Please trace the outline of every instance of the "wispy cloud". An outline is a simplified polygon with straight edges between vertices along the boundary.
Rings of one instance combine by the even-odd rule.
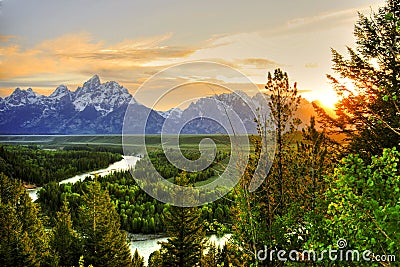
[[[290,28],[295,28],[307,26],[314,23],[319,23],[323,21],[334,19],[336,22],[338,19],[342,19],[353,18],[359,9],[347,9],[345,10],[335,11],[322,13],[315,16],[305,17],[301,17],[297,18],[287,21],[286,25]]]
[[[355,8],[336,10],[321,13],[314,16],[296,18],[288,21],[286,24],[288,28],[297,28],[308,27],[313,24],[321,26],[324,26],[320,24],[335,22],[337,27],[337,23],[345,22],[349,20],[353,20],[357,16],[358,12],[367,13],[371,11],[371,9],[377,10],[381,5],[379,4],[374,4],[376,5],[362,6]]]
[[[28,49],[24,49],[17,45],[6,43],[12,37],[2,37],[3,42],[0,48],[0,80],[7,81],[7,86],[18,80],[22,84],[30,77],[33,84],[38,77],[45,76],[52,74],[59,77],[65,75],[69,77],[73,74],[80,78],[97,72],[103,76],[129,77],[129,73],[141,72],[141,76],[158,71],[154,68],[143,66],[154,61],[163,60],[169,60],[177,58],[183,58],[193,53],[195,49],[188,47],[169,46],[162,44],[172,36],[169,33],[164,35],[151,38],[133,39],[128,39],[118,43],[107,45],[103,42],[93,40],[90,34],[86,33],[79,33],[66,35],[53,39],[44,41],[32,48]],[[0,82],[2,88],[6,85]]]
[[[0,35],[0,42],[7,42],[11,40],[12,39],[16,38],[16,36],[10,35]]]
[[[280,64],[274,61],[262,58],[245,58],[243,59],[239,59],[234,62],[244,67],[250,67],[258,69],[268,69],[281,66],[280,65]]]
[[[280,22],[280,25],[269,25],[265,22],[266,28],[252,28],[238,32],[233,30],[226,34],[219,34],[215,31],[193,46],[187,44],[182,46],[176,45],[173,34],[168,32],[164,34],[146,38],[128,39],[116,42],[96,40],[90,33],[85,32],[63,35],[57,38],[45,40],[29,48],[20,47],[18,36],[0,36],[0,89],[0,96],[17,86],[32,87],[37,90],[49,88],[53,89],[62,82],[73,90],[94,74],[99,74],[102,80],[115,80],[134,92],[147,79],[159,71],[174,64],[195,60],[207,60],[221,63],[240,70],[254,82],[262,85],[265,81],[266,72],[278,67],[282,68],[289,73],[291,79],[298,82],[301,89],[326,90],[330,87],[325,78],[325,74],[330,72],[330,47],[340,48],[353,44],[352,28],[357,18],[357,11],[368,14],[371,7],[367,6],[350,9],[337,10],[305,17],[300,14],[298,18]],[[216,70],[200,68],[193,71],[196,75],[210,75],[215,78],[215,83],[224,83],[213,74],[208,74]],[[183,82],[195,80],[197,76],[177,76]],[[235,79],[224,77],[225,82],[235,83]],[[156,90],[165,85],[160,82],[152,89]],[[149,96],[155,92],[149,90]]]
[[[319,66],[319,64],[317,63],[306,63],[305,66],[305,68],[309,69],[318,68]]]

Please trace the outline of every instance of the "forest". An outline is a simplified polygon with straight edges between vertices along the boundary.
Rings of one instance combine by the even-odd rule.
[[[296,83],[292,84],[287,73],[280,69],[268,73],[264,89],[271,99],[268,104],[271,111],[268,120],[257,121],[260,136],[248,136],[253,147],[245,171],[238,183],[227,195],[214,202],[198,207],[179,207],[159,202],[145,193],[136,182],[135,177],[148,177],[147,166],[151,163],[164,178],[180,186],[193,186],[210,181],[223,169],[230,156],[230,150],[217,150],[216,157],[208,169],[193,173],[180,170],[170,164],[162,151],[155,149],[137,163],[133,175],[128,171],[117,172],[104,177],[89,178],[74,184],[57,184],[61,180],[74,174],[103,167],[122,158],[116,151],[102,151],[92,148],[73,147],[56,151],[27,146],[0,146],[0,266],[145,266],[144,260],[138,251],[130,255],[127,233],[166,233],[167,241],[159,243],[161,248],[150,255],[147,267],[186,266],[220,267],[235,266],[257,267],[266,266],[399,266],[400,256],[400,151],[400,0],[387,0],[386,5],[367,15],[360,13],[354,30],[355,48],[348,47],[346,56],[332,48],[332,68],[335,74],[327,77],[340,98],[333,115],[314,103],[318,117],[311,117],[304,128],[299,129],[300,121],[294,116],[301,99]],[[263,152],[261,138],[270,125],[274,126],[277,143],[271,169],[264,172],[265,180],[254,192],[248,188]],[[221,248],[206,240],[209,233],[231,233],[229,241]],[[22,182],[44,186],[36,202],[32,202]],[[198,159],[199,151],[187,149],[181,152],[189,159]],[[352,89],[346,86],[345,80],[352,83]]]
[[[0,145],[0,168],[4,174],[10,177],[21,180],[32,185],[41,186],[53,181],[57,182],[91,170],[106,168],[111,164],[122,159],[121,154],[104,151],[98,151],[98,148],[85,148],[67,147],[62,150],[47,150],[41,149],[37,146],[20,146]]]

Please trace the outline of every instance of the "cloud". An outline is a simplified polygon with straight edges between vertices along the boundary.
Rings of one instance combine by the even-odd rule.
[[[151,76],[166,67],[186,61],[199,60],[207,60],[221,63],[239,70],[257,84],[263,84],[266,79],[266,72],[280,67],[289,73],[291,79],[298,82],[300,88],[326,88],[330,86],[326,81],[325,76],[330,70],[330,47],[340,48],[353,43],[352,29],[357,18],[357,10],[367,14],[369,8],[360,7],[356,9],[349,9],[317,14],[316,16],[302,17],[284,22],[278,26],[265,27],[261,30],[236,32],[232,31],[225,34],[216,34],[191,46],[170,45],[173,34],[169,33],[145,38],[128,39],[118,42],[108,43],[94,39],[91,34],[84,32],[64,35],[57,38],[46,40],[30,48],[25,48],[19,45],[20,37],[8,36],[0,36],[0,88],[23,86],[31,87],[35,90],[47,88],[53,89],[61,83],[67,84],[72,91],[94,74],[99,74],[102,80],[115,80],[133,92]],[[216,70],[200,68],[193,71],[197,75],[207,75]],[[196,77],[181,76],[182,82],[196,79]],[[234,84],[235,80],[225,76]],[[153,90],[158,90],[159,86],[155,86]],[[1,95],[7,91],[1,90]]]
[[[326,79],[326,73],[331,72],[331,58],[330,47],[339,49],[354,44],[353,32],[354,24],[357,20],[357,12],[369,14],[371,7],[361,6],[356,8],[335,10],[306,17],[300,17],[292,19],[275,26],[267,27],[263,30],[259,30],[244,32],[239,32],[217,36],[212,39],[213,44],[219,44],[217,46],[196,51],[191,57],[198,59],[206,56],[213,57],[219,57],[231,62],[254,82],[261,84],[266,81],[266,72],[279,67],[287,71],[292,81],[298,82],[300,89],[306,88],[310,90],[331,90],[330,85]],[[311,95],[312,91],[303,91]]]
[[[0,42],[7,42],[11,40],[16,38],[15,36],[11,35],[0,35]]]
[[[238,64],[248,66],[246,67],[253,66],[254,68],[261,69],[267,69],[281,66],[277,62],[270,60],[262,58],[245,58],[243,59],[239,59],[235,61]]]
[[[193,52],[193,49],[174,46],[163,46],[161,43],[169,38],[170,34],[153,38],[141,39],[135,39],[127,40],[108,46],[106,46],[101,43],[91,43],[89,38],[86,35],[74,40],[74,36],[65,36],[61,38],[43,43],[41,46],[59,58],[67,59],[99,61],[107,61],[107,63],[116,63],[127,66],[134,65],[138,65],[161,59],[170,58],[179,58],[184,57]]]
[[[130,76],[134,81],[134,74],[139,74],[147,76],[157,70],[157,68],[144,66],[154,61],[163,60],[179,59],[186,57],[194,52],[196,48],[163,45],[163,43],[171,37],[170,33],[163,35],[150,38],[132,39],[128,39],[118,43],[110,44],[106,44],[100,41],[95,41],[89,33],[67,34],[57,38],[44,41],[32,48],[25,49],[15,44],[3,43],[0,47],[0,79],[4,82],[0,82],[1,87],[19,82],[24,85],[24,81],[30,79],[33,85],[38,77],[48,77],[51,75],[58,77],[68,76],[70,79],[74,73],[76,82],[80,79],[97,73],[103,76],[112,76],[118,78],[123,76],[125,81]],[[12,37],[5,37],[1,38],[6,41]],[[4,81],[9,81],[7,85]]]
[[[320,67],[319,66],[319,64],[317,63],[306,63],[305,66],[305,68],[311,69],[316,68]]]
[[[307,25],[315,23],[321,23],[321,21],[329,20],[331,19],[335,19],[335,20],[339,18],[342,19],[350,17],[354,17],[354,13],[355,15],[359,9],[345,9],[347,10],[333,11],[319,14],[315,16],[305,17],[301,17],[297,18],[287,21],[286,25],[290,28],[295,28],[307,26]]]
[[[357,16],[358,12],[364,13],[366,12],[370,12],[371,8],[376,10],[380,5],[376,4],[372,6],[363,6],[355,8],[346,9],[326,12],[321,13],[314,16],[305,17],[301,17],[290,20],[286,22],[287,28],[297,28],[295,29],[306,27],[310,27],[311,24],[321,27],[321,24],[329,24],[332,26],[337,26],[337,23],[345,22],[349,20],[353,20]],[[336,24],[332,24],[333,21]]]

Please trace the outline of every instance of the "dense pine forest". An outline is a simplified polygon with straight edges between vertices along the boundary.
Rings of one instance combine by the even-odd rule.
[[[12,178],[18,179],[30,184],[41,186],[50,182],[54,181],[58,182],[78,174],[93,170],[104,168],[108,166],[112,163],[123,159],[120,154],[103,151],[95,151],[99,148],[81,148],[68,147],[62,150],[45,150],[41,149],[37,146],[10,146],[0,145],[0,167],[3,173]]]
[[[311,117],[304,128],[299,129],[300,121],[294,116],[301,99],[296,83],[291,83],[289,75],[280,69],[268,74],[265,89],[269,97],[270,119],[257,121],[260,136],[248,136],[252,149],[245,171],[238,184],[226,195],[214,202],[198,207],[179,207],[161,203],[145,193],[136,182],[135,177],[152,179],[147,167],[151,164],[166,180],[181,186],[196,186],[213,181],[225,168],[231,152],[227,149],[219,149],[210,167],[198,172],[182,171],[170,164],[163,151],[155,148],[136,164],[132,174],[128,171],[119,171],[103,177],[86,178],[73,184],[57,183],[76,174],[105,167],[122,158],[117,149],[110,151],[93,146],[75,147],[71,146],[55,150],[46,150],[39,146],[0,146],[0,266],[145,266],[145,261],[138,251],[132,254],[129,248],[129,233],[162,233],[168,240],[160,243],[160,248],[151,254],[147,266],[152,267],[181,266],[225,267],[288,266],[399,266],[400,256],[400,58],[400,0],[388,0],[385,6],[368,15],[360,14],[354,32],[356,43],[354,49],[349,47],[346,56],[333,49],[332,56],[334,75],[328,77],[340,98],[333,115],[314,103],[318,117]],[[248,188],[263,152],[261,138],[270,125],[274,126],[276,138],[275,158],[260,187],[253,191]],[[207,240],[208,235],[230,233],[230,240],[220,248]],[[32,202],[23,183],[42,186],[37,202]],[[188,149],[194,144],[188,144],[182,154],[192,160],[199,158],[199,149]],[[344,79],[352,82],[354,89],[347,88]]]

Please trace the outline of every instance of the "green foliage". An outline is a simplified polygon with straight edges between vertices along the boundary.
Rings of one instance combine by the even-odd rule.
[[[283,135],[283,142],[281,160],[282,166],[281,173],[285,183],[283,190],[283,214],[278,212],[280,196],[278,159],[276,157],[269,174],[259,189],[253,192],[249,191],[248,187],[249,181],[253,178],[259,153],[261,153],[261,145],[259,139],[253,139],[255,150],[255,156],[250,159],[244,175],[236,189],[237,195],[233,209],[233,238],[241,255],[242,263],[248,266],[259,266],[263,264],[256,259],[256,252],[266,246],[271,249],[284,249],[288,251],[301,248],[310,236],[310,229],[314,222],[315,216],[311,216],[315,211],[316,204],[327,188],[323,176],[331,172],[336,156],[334,143],[326,137],[325,133],[318,131],[315,127],[315,120],[311,118],[310,125],[303,129],[301,139],[296,142],[290,142],[290,134]]]
[[[268,75],[268,79],[265,88],[270,96],[270,100],[268,104],[271,111],[271,119],[273,124],[277,127],[277,131],[282,134],[287,131],[296,127],[299,123],[298,119],[294,119],[294,113],[297,109],[300,102],[301,98],[298,94],[297,86],[296,82],[292,88],[289,83],[289,78],[286,72],[284,72],[280,69],[276,69],[273,76],[269,71]]]
[[[103,189],[107,189],[118,213],[120,217],[121,228],[132,233],[157,233],[165,231],[163,211],[166,205],[154,199],[143,191],[139,187],[129,171],[118,171],[106,176],[97,178]],[[73,184],[60,184],[53,182],[46,184],[39,192],[38,202],[41,204],[42,209],[50,218],[50,224],[54,225],[56,214],[60,209],[64,200],[68,202],[70,207],[73,221],[77,221],[76,215],[82,203],[81,195],[87,192],[87,184],[91,181],[88,178],[86,181]],[[201,220],[204,221],[205,229],[209,234],[216,233],[222,228],[230,223],[230,204],[234,197],[233,192],[228,194],[223,198],[211,203],[204,205],[201,210]],[[139,167],[135,170],[145,170],[144,164],[145,158],[138,162]],[[221,161],[225,156],[221,154],[216,158]],[[140,175],[141,171],[137,171],[134,175]],[[152,155],[156,158],[156,154]]]
[[[119,217],[111,201],[107,191],[102,191],[99,182],[94,182],[89,185],[89,191],[82,196],[84,204],[79,211],[79,218],[80,222],[78,226],[78,231],[82,238],[85,262],[97,266],[131,266],[131,260],[130,251],[126,237],[126,233],[120,230]]]
[[[160,250],[157,250],[150,254],[148,261],[148,267],[162,267],[163,263],[163,258],[161,254]]]
[[[384,149],[382,156],[375,156],[371,158],[371,164],[366,163],[357,155],[350,155],[342,161],[336,169],[332,178],[328,178],[329,186],[325,196],[325,207],[326,213],[315,227],[325,231],[315,231],[307,246],[316,250],[328,247],[334,247],[337,240],[344,238],[348,244],[347,249],[370,250],[376,255],[398,255],[400,238],[399,228],[400,214],[400,171],[399,167],[400,153],[395,149]]]
[[[230,267],[231,266],[236,266],[240,267],[249,266],[245,264],[247,263],[243,263],[243,258],[244,254],[241,250],[240,252],[240,247],[238,247],[228,242],[225,245],[222,249],[219,249],[219,254],[218,267],[222,267],[226,266]]]
[[[252,140],[255,144],[255,155],[249,158],[248,164],[245,170],[244,174],[235,190],[236,197],[234,205],[232,206],[233,224],[232,229],[233,239],[236,246],[238,254],[240,254],[241,262],[245,264],[244,266],[250,266],[250,264],[257,264],[257,260],[256,257],[258,248],[263,246],[269,239],[267,235],[268,231],[266,230],[269,226],[271,217],[268,213],[268,206],[269,197],[267,192],[260,188],[254,192],[250,192],[248,187],[251,179],[252,179],[256,168],[261,150],[260,138],[253,138]]]
[[[144,258],[140,256],[137,249],[136,249],[133,256],[132,261],[132,267],[144,267]]]
[[[291,210],[300,208],[303,212],[312,211],[316,206],[316,202],[326,190],[326,183],[323,176],[330,174],[333,170],[334,165],[338,160],[338,146],[335,142],[328,138],[324,131],[317,130],[314,117],[311,117],[310,124],[305,126],[302,130],[301,139],[294,144],[286,147],[283,154],[284,161],[284,166],[283,173],[287,182],[285,205]],[[272,168],[271,175],[273,175],[276,170]]]
[[[300,121],[293,116],[301,99],[297,94],[297,90],[296,83],[292,88],[289,84],[288,75],[279,69],[276,69],[273,76],[268,72],[268,80],[265,87],[270,95],[270,100],[268,104],[271,111],[269,121],[258,119],[258,126],[260,137],[271,133],[267,131],[272,127],[274,129],[277,142],[277,149],[274,162],[270,163],[259,162],[263,152],[260,138],[253,138],[255,150],[254,156],[250,157],[246,170],[236,190],[237,197],[235,205],[232,212],[234,216],[233,235],[236,245],[240,248],[242,261],[247,266],[258,266],[261,264],[256,257],[257,251],[265,246],[283,248],[283,241],[276,238],[283,229],[274,227],[277,216],[284,214],[287,210],[290,203],[298,194],[291,189],[297,188],[298,182],[298,177],[290,174],[291,167],[294,162],[290,156],[294,149],[293,145],[290,141],[288,133],[293,132]],[[260,178],[265,180],[255,192],[249,192],[249,184],[253,177],[258,164],[272,164],[272,168],[269,174],[266,173]],[[261,119],[269,115],[262,114]],[[268,147],[267,150],[273,149]]]
[[[77,266],[81,267],[85,267],[84,259],[82,255],[79,260],[79,265]],[[88,267],[93,267],[93,265],[89,265]]]
[[[49,237],[43,226],[43,224],[39,216],[39,210],[36,204],[32,203],[30,198],[20,182],[10,179],[2,173],[0,173],[0,266],[30,266],[51,265],[56,263],[55,257],[51,254],[49,246]]]
[[[156,233],[164,231],[162,212],[164,208],[164,204],[157,201],[152,198],[139,188],[129,171],[122,171],[113,173],[104,177],[100,177],[97,179],[103,189],[106,189],[109,193],[113,204],[119,215],[122,229],[132,233]],[[88,190],[88,186],[92,180],[87,179],[82,182],[79,181],[74,184],[64,184],[50,183],[44,186],[39,192],[39,196],[38,201],[46,213],[50,218],[50,222],[53,226],[56,216],[56,212],[60,211],[63,200],[68,202],[71,210],[72,220],[75,225],[78,221],[77,215],[80,207],[83,203],[82,197]]]
[[[190,266],[200,266],[200,260],[203,252],[203,248],[205,233],[203,229],[203,226],[199,220],[201,215],[201,212],[198,207],[183,207],[169,206],[165,213],[166,232],[169,237],[167,242],[161,242],[161,252],[163,259],[162,266],[170,267],[181,266],[179,267]],[[176,179],[177,184],[183,186],[188,185],[189,181],[184,172],[181,176]]]
[[[284,194],[286,182],[283,173],[283,151],[286,145],[282,136],[288,131],[293,132],[296,126],[300,123],[299,119],[294,118],[294,113],[297,109],[301,98],[298,94],[296,82],[292,88],[289,83],[288,75],[279,69],[275,69],[273,77],[269,72],[267,83],[265,87],[270,95],[270,100],[268,103],[271,113],[270,114],[271,124],[275,127],[277,146],[276,161],[275,159],[277,174],[276,180],[277,184],[278,195],[277,205],[278,203],[277,213],[282,214],[284,211],[284,206],[285,198]],[[269,128],[270,125],[260,124],[259,128],[264,131]]]
[[[172,164],[169,161],[165,155],[164,151],[160,150],[154,150],[149,153],[149,157],[146,157],[137,163],[135,167],[135,177],[140,178],[145,178],[151,180],[156,178],[151,176],[154,174],[150,171],[152,165],[156,169],[159,174],[166,179],[170,179],[175,177],[179,175],[182,171]],[[221,167],[223,171],[226,164],[223,160],[228,159],[229,153],[224,151],[217,151],[215,160],[208,168],[202,171],[196,172],[192,172],[187,174],[189,179],[191,183],[197,183],[195,182],[205,181],[212,177],[217,175],[221,171]],[[190,150],[185,150],[181,152],[187,159],[192,160],[197,160],[200,155],[200,151]],[[167,153],[173,158],[175,153],[178,153],[170,149]],[[202,162],[198,162],[199,165],[203,164]]]
[[[121,155],[108,152],[79,151],[75,150],[43,150],[36,147],[14,146],[6,146],[0,145],[0,170],[10,177],[16,179],[20,179],[31,184],[42,185],[52,181],[60,181],[64,179],[72,177],[78,174],[93,170],[107,167],[109,164],[122,159]]]
[[[61,212],[57,212],[57,221],[55,226],[52,230],[52,235],[50,240],[50,244],[52,248],[58,256],[59,261],[62,265],[67,266],[75,266],[79,261],[82,254],[82,248],[79,236],[77,232],[73,228],[70,212],[67,202],[64,201],[61,208]]]
[[[201,259],[201,266],[204,267],[215,267],[224,266],[224,260],[226,255],[223,255],[223,249],[222,249],[218,247],[213,243],[211,243],[206,245],[205,252]]]
[[[130,232],[153,233],[165,231],[163,211],[166,205],[153,199],[141,190],[129,172],[124,172],[116,172],[105,177],[98,177],[97,179],[103,191],[108,190],[111,198],[104,200],[104,194],[101,198],[96,197],[98,193],[90,193],[93,182],[87,177],[83,182],[79,181],[74,184],[60,184],[53,182],[44,185],[39,194],[38,200],[44,212],[51,219],[45,221],[46,225],[54,227],[47,237],[50,241],[45,253],[54,257],[48,256],[45,262],[50,262],[54,265],[62,264],[73,266],[80,264],[79,257],[83,254],[86,265],[95,263],[94,258],[98,258],[99,253],[105,252],[106,247],[114,247],[108,240],[119,242],[124,239],[116,237],[109,233],[104,233],[104,229],[115,229],[112,227],[104,226],[104,224],[115,219],[120,219],[122,227]],[[221,228],[225,228],[222,223],[230,222],[230,213],[229,206],[234,194],[228,194],[225,198],[208,204],[197,210],[198,221],[204,221],[204,227],[211,233],[217,233]],[[43,153],[36,147],[12,147],[16,150],[15,155],[28,158],[33,157],[31,153]],[[117,218],[110,219],[106,216],[101,215],[102,220],[96,218],[97,230],[92,227],[89,221],[108,210],[108,214],[112,206],[119,212]],[[219,162],[224,161],[228,155],[226,152],[219,152],[215,162],[217,170]],[[45,151],[42,156],[44,160],[48,155],[52,161],[54,151]],[[93,211],[94,206],[88,207],[89,200],[98,202],[96,212]],[[27,245],[30,257],[34,257],[33,245]],[[194,177],[191,172],[189,182],[201,180],[200,176]],[[185,152],[186,157],[195,158],[198,154],[190,152]],[[93,244],[97,244],[96,256],[93,256]],[[214,173],[204,172],[204,180]],[[140,257],[131,261],[141,265]],[[79,151],[79,153],[91,153],[90,149]],[[16,227],[24,228],[17,223],[12,223]],[[130,257],[128,249],[124,255]],[[72,149],[65,153],[74,153]],[[158,151],[152,157],[156,159]],[[8,222],[15,222],[11,218]],[[161,162],[156,166],[162,166]],[[29,196],[27,200],[31,204]],[[29,243],[29,239],[23,238]],[[203,236],[205,231],[201,230]],[[200,171],[197,175],[202,175]],[[25,189],[21,189],[25,194]]]
[[[325,113],[324,116],[326,125],[347,136],[350,141],[349,151],[353,153],[359,153],[365,160],[372,156],[382,153],[383,148],[396,146],[400,141],[400,58],[400,32],[398,28],[400,17],[400,0],[388,0],[385,6],[368,16],[361,14],[355,26],[356,49],[348,48],[348,60],[336,51],[332,50],[333,69],[339,77],[328,76],[341,99],[337,106],[336,117],[331,117]],[[345,86],[344,81],[350,82],[352,86]]]
[[[118,213],[120,216],[121,228],[132,233],[155,233],[162,232],[164,229],[162,212],[164,208],[164,204],[154,199],[141,190],[132,176],[130,172],[126,171],[127,172],[117,172],[98,179],[101,184],[102,188],[107,189]]]
[[[47,215],[49,215],[51,224],[54,225],[55,220],[57,217],[57,212],[61,210],[62,204],[65,199],[62,198],[63,194],[60,194],[60,187],[66,188],[64,187],[66,186],[60,185],[56,182],[51,182],[47,184],[38,192],[38,200],[37,202],[41,204],[42,211]]]

